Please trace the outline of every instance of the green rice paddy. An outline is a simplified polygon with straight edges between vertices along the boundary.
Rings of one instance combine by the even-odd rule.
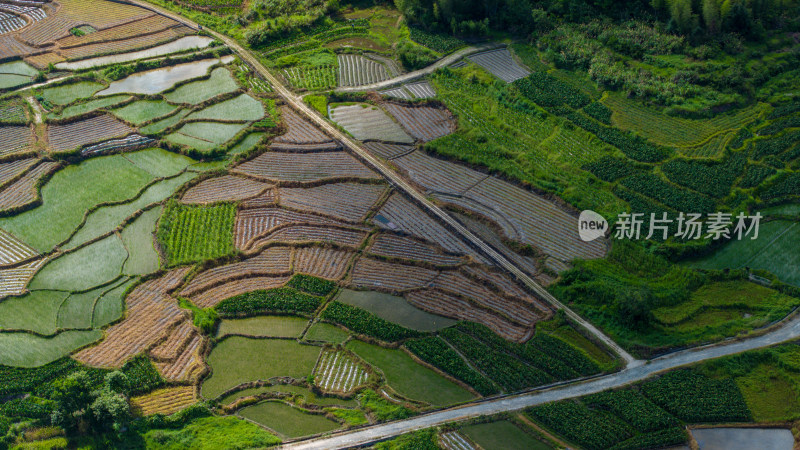
[[[261,336],[266,337],[288,337],[299,338],[302,333],[308,324],[308,319],[296,317],[284,316],[260,316],[243,319],[224,320],[220,323],[217,336],[221,337],[229,335]]]
[[[286,437],[294,438],[322,433],[340,428],[339,424],[327,418],[323,415],[315,415],[304,412],[297,408],[281,402],[269,401],[247,407],[239,411],[239,415],[269,428]]]

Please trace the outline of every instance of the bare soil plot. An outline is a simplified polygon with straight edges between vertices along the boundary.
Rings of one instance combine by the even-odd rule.
[[[54,152],[65,152],[80,148],[86,145],[121,137],[131,134],[134,130],[110,115],[102,115],[88,119],[79,121],[63,125],[52,125],[48,126],[48,137],[51,147]]]
[[[195,276],[187,286],[180,291],[179,295],[188,297],[199,293],[213,286],[218,285],[230,280],[259,276],[265,276],[290,275],[291,265],[292,247],[271,247],[264,250],[258,255],[240,262],[221,266],[206,270]]]
[[[415,183],[429,190],[459,196],[483,180],[487,178],[487,175],[464,166],[432,157],[418,150],[395,159],[392,162],[410,179]]]
[[[236,247],[240,249],[244,249],[250,246],[250,241],[257,237],[277,228],[291,223],[304,224],[314,223],[315,224],[336,224],[335,220],[322,217],[306,213],[298,212],[285,209],[278,207],[266,207],[264,208],[254,208],[241,210],[237,213],[234,237]]]
[[[288,106],[284,106],[280,108],[281,119],[287,128],[287,132],[284,134],[275,138],[274,142],[307,144],[333,142],[333,140],[312,124],[304,119]]]
[[[382,233],[377,236],[372,245],[368,248],[367,252],[379,256],[390,258],[396,258],[423,262],[438,266],[454,266],[466,263],[468,260],[463,256],[447,254],[441,251],[438,247],[427,244],[410,237],[400,236],[389,233]]]
[[[171,382],[196,382],[205,369],[205,365],[203,361],[201,353],[204,340],[201,336],[195,335],[179,356],[174,361],[166,362],[157,361],[155,365],[158,370],[165,379]]]
[[[10,35],[2,35],[0,38],[0,58],[4,59],[28,55],[36,51],[34,48],[22,43]]]
[[[83,350],[74,355],[75,359],[90,366],[119,368],[129,359],[157,343],[171,327],[187,318],[186,312],[179,308],[176,300],[168,295],[169,291],[177,287],[190,268],[182,268],[169,272],[160,278],[148,281],[135,288],[126,298],[127,312],[125,319],[108,329],[104,340],[97,345]]]
[[[7,156],[22,152],[30,149],[34,142],[34,136],[30,127],[24,126],[4,126],[0,128],[0,157]]]
[[[27,158],[25,159],[21,159],[0,163],[0,188],[1,188],[16,180],[25,172],[38,162],[38,158]]]
[[[224,176],[205,180],[186,191],[181,201],[187,204],[207,204],[224,201],[238,201],[254,197],[264,192],[270,185],[245,178],[228,175]]]
[[[1,229],[0,230],[0,266],[5,266],[18,263],[32,258],[38,255],[38,252],[14,236]]]
[[[414,151],[414,147],[409,145],[399,144],[392,144],[376,141],[363,142],[363,146],[372,153],[386,159],[390,160],[410,153]]]
[[[304,153],[285,153],[272,151],[265,153],[234,168],[233,171],[253,177],[271,181],[287,181],[306,182],[333,179],[341,179],[364,178],[371,179],[380,178],[377,174],[365,166],[350,154],[343,152]]]
[[[351,222],[361,222],[370,210],[383,195],[387,186],[374,184],[342,183],[334,183],[310,188],[279,188],[280,204],[290,208],[307,211],[333,217],[340,220]]]
[[[518,64],[514,59],[508,49],[503,48],[480,53],[468,56],[468,59],[474,62],[505,82],[509,83],[521,78],[523,78],[530,74],[528,70]]]
[[[409,135],[382,110],[375,106],[367,104],[356,104],[331,107],[329,113],[332,120],[346,130],[354,137],[359,140],[377,140],[398,143],[413,143],[413,138]]]
[[[149,351],[150,356],[157,361],[173,361],[180,356],[186,347],[197,334],[196,330],[189,321],[185,321],[178,324],[170,333],[164,341]]]
[[[491,310],[478,308],[472,303],[466,300],[444,292],[432,289],[409,292],[405,297],[411,304],[425,311],[461,320],[466,320],[483,324],[489,327],[496,333],[506,339],[518,342],[523,341],[531,336],[533,328],[515,323]]]
[[[357,360],[347,352],[338,351],[324,351],[320,357],[314,375],[314,384],[318,386],[323,392],[332,393],[348,394],[353,391],[357,387],[366,383],[369,377],[368,372],[361,362]]]
[[[358,54],[338,54],[339,72],[339,84],[346,87],[366,85],[386,80],[392,77],[386,67],[381,63]]]
[[[56,44],[62,49],[86,46],[92,44],[104,43],[108,44],[114,41],[118,41],[136,37],[143,35],[156,33],[169,28],[181,26],[181,24],[174,20],[161,15],[152,15],[152,16],[100,30],[81,36],[69,35],[56,41]]]
[[[274,243],[297,244],[317,243],[330,244],[334,244],[342,247],[359,248],[361,244],[367,236],[367,232],[355,229],[330,225],[301,225],[291,224],[262,236],[252,242],[250,248],[259,248],[265,245]]]
[[[242,294],[258,290],[265,290],[280,287],[286,284],[290,278],[289,276],[270,277],[266,276],[255,277],[230,281],[216,287],[206,290],[190,298],[196,305],[202,308],[207,308],[215,306],[224,300]]]
[[[196,402],[194,386],[178,386],[157,390],[147,395],[134,397],[130,399],[132,409],[136,415],[146,416],[156,414],[170,415],[183,409],[191,405]]]
[[[339,280],[344,277],[350,261],[354,253],[350,251],[315,246],[311,247],[298,248],[295,252],[293,272],[306,274],[322,278],[334,280]]]
[[[450,112],[443,108],[437,108],[426,106],[409,106],[388,102],[382,105],[400,124],[409,133],[414,137],[426,142],[450,134],[455,131],[457,125],[454,118]]]
[[[438,271],[416,266],[393,263],[367,257],[361,257],[356,262],[353,269],[350,284],[357,288],[364,288],[387,292],[397,293],[411,289],[427,287],[439,275]]]
[[[137,50],[148,47],[155,47],[194,33],[193,29],[183,26],[177,25],[171,28],[155,32],[118,40],[59,49],[58,53],[66,59],[71,61],[76,60],[83,60],[98,55],[105,55],[111,53],[118,54]],[[111,64],[116,60],[129,58],[113,57],[103,57],[103,60],[72,63],[60,63],[56,68],[65,69],[89,68],[96,66]],[[142,57],[148,56],[146,52],[141,52]],[[97,33],[93,33],[83,37],[90,37]]]
[[[17,295],[22,294],[26,291],[26,287],[32,278],[47,261],[46,257],[10,268],[4,268],[0,269],[0,280],[3,280],[0,284],[0,298],[12,295]]]
[[[278,192],[277,188],[270,188],[261,194],[257,196],[244,201],[240,203],[241,208],[261,208],[270,206],[274,206],[277,204],[278,196]]]
[[[39,193],[37,189],[41,178],[47,176],[58,168],[61,164],[54,162],[42,162],[31,170],[18,180],[0,191],[0,211],[23,207],[38,200],[39,198]]]

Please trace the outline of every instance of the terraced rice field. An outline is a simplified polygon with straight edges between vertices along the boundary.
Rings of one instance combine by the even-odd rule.
[[[337,302],[353,306],[367,311],[385,320],[409,329],[425,332],[434,332],[456,324],[455,320],[424,311],[412,305],[402,297],[374,291],[357,291],[344,289],[334,298]]]
[[[486,179],[488,175],[482,173],[458,164],[430,156],[418,150],[391,160],[409,179],[430,191],[457,196],[462,196],[470,189]]]
[[[322,354],[315,370],[315,379],[314,383],[325,392],[346,394],[351,392],[357,387],[367,382],[369,376],[366,370],[362,365],[346,352],[336,351],[327,351]]]
[[[16,180],[39,161],[37,158],[26,158],[24,159],[18,159],[0,163],[0,189]]]
[[[339,67],[338,71],[339,81],[339,85],[347,87],[366,85],[386,80],[392,76],[384,64],[361,55],[353,54],[339,54],[338,59]]]
[[[306,182],[328,180],[361,178],[370,179],[377,179],[378,175],[348,153],[344,152],[300,153],[285,153],[272,151],[265,153],[234,168],[234,172],[266,181],[285,181]]]
[[[195,105],[206,101],[214,97],[237,90],[239,87],[228,69],[223,67],[219,67],[212,70],[208,79],[185,84],[170,92],[165,95],[166,100],[175,103],[181,103]],[[191,67],[192,72],[201,76],[205,75],[205,69],[201,68],[219,63],[219,60],[206,60],[202,66]]]
[[[422,106],[420,107],[414,107],[397,104],[397,103],[388,102],[382,105],[400,124],[411,136],[426,142],[448,135],[455,131],[456,127],[456,122],[452,115],[445,109]]]
[[[239,295],[250,292],[275,288],[283,286],[289,281],[290,276],[260,276],[230,281],[218,286],[204,291],[192,297],[191,300],[198,306],[202,308],[209,308],[217,305],[224,300]]]
[[[39,254],[36,251],[12,235],[0,229],[0,267],[15,264],[33,258]]]
[[[195,383],[205,370],[205,365],[202,354],[204,342],[202,336],[196,335],[191,340],[179,356],[173,361],[156,361],[155,366],[166,381],[184,383],[188,382]]]
[[[363,142],[363,146],[372,153],[386,159],[393,159],[410,153],[414,151],[414,147],[409,145],[401,144],[392,144],[376,141]]]
[[[186,313],[180,309],[174,299],[166,294],[179,285],[188,268],[182,268],[170,272],[161,277],[144,283],[135,288],[126,298],[127,312],[125,319],[106,330],[105,339],[95,346],[83,350],[75,354],[75,358],[82,363],[97,367],[121,367],[126,361],[157,343],[172,326],[187,319]]]
[[[192,114],[187,117],[187,119],[196,119],[234,121],[255,121],[265,117],[265,109],[261,102],[246,94],[243,94],[234,98],[214,105]]]
[[[37,189],[41,179],[48,176],[61,166],[55,162],[42,162],[16,181],[3,189],[0,193],[0,211],[15,209],[23,207],[39,200],[39,193]]]
[[[285,106],[280,108],[281,119],[287,128],[287,132],[273,140],[276,142],[282,143],[303,144],[315,144],[332,142],[331,138],[325,134],[318,128],[313,125],[299,115],[289,107]]]
[[[342,221],[358,223],[362,221],[366,215],[386,191],[386,186],[375,184],[341,183],[333,183],[309,188],[279,188],[280,204],[288,208],[306,211],[335,218]]]
[[[254,197],[262,193],[271,186],[267,184],[255,181],[251,179],[228,175],[209,179],[201,182],[186,191],[182,198],[182,202],[188,204],[210,204],[223,201],[236,201],[243,200]]]
[[[308,274],[316,277],[334,280],[339,280],[345,275],[348,265],[354,254],[353,252],[345,250],[340,250],[315,246],[311,247],[298,248],[295,252],[293,269],[297,273]]]
[[[57,54],[71,61],[67,62],[59,62],[55,64],[57,69],[68,70],[83,70],[128,62],[146,58],[152,58],[193,49],[207,48],[214,39],[198,36],[188,36],[194,32],[189,28],[172,21],[173,26],[162,31],[152,33],[127,39],[113,41],[91,45],[86,45],[60,50]],[[87,59],[81,59],[100,54],[105,54],[112,51],[117,54]],[[154,16],[157,18],[166,19],[161,16]],[[136,50],[145,47],[150,47],[143,50]],[[87,37],[97,34],[93,33]]]
[[[290,84],[296,88],[310,91],[331,89],[337,87],[337,68],[331,65],[315,67],[292,67],[283,70],[283,76],[288,80]]]
[[[90,144],[121,137],[133,133],[133,129],[109,115],[103,115],[92,118],[78,121],[63,125],[48,125],[48,139],[52,150],[57,153],[68,152]]]
[[[243,249],[250,246],[250,241],[259,236],[290,224],[316,224],[325,225],[336,224],[335,220],[322,217],[306,213],[292,211],[277,207],[261,207],[241,210],[237,213],[234,237],[237,248]]]
[[[411,265],[403,265],[365,257],[361,257],[355,263],[352,274],[351,283],[353,287],[395,293],[427,286],[439,275],[438,271]]]
[[[349,228],[330,225],[306,225],[290,224],[253,240],[249,245],[250,248],[256,249],[266,245],[277,243],[294,244],[333,244],[341,247],[358,248],[367,236],[367,232]]]
[[[32,278],[44,265],[47,261],[46,257],[33,261],[15,266],[11,268],[0,268],[0,278],[3,282],[0,286],[0,299],[7,296],[15,295],[19,295],[25,292],[26,287]]]
[[[411,144],[414,140],[408,134],[383,111],[375,106],[363,104],[329,107],[329,115],[331,119],[358,140],[379,140],[387,142]]]
[[[378,92],[381,94],[390,97],[398,98],[406,100],[430,98],[434,98],[436,95],[435,89],[426,81],[421,81],[413,83],[401,85],[401,86]]]
[[[525,77],[531,73],[528,70],[517,63],[508,49],[503,48],[480,53],[468,56],[468,59],[477,64],[498,78],[508,83]]]
[[[114,115],[127,122],[137,125],[152,121],[153,120],[171,114],[178,108],[163,101],[147,100],[142,100],[127,105],[113,111]]]
[[[131,398],[131,408],[138,414],[142,416],[148,416],[154,414],[158,414],[169,415],[179,411],[193,404],[196,400],[193,386],[178,386],[158,390],[146,395]]]
[[[227,336],[240,335],[238,336],[299,338],[307,326],[309,322],[307,318],[287,316],[257,316],[243,319],[225,320],[221,321],[217,334],[218,339]]]
[[[32,130],[26,126],[2,126],[0,129],[0,157],[8,156],[30,150],[34,140],[34,136]]]
[[[394,234],[382,233],[377,236],[367,251],[372,254],[388,258],[406,259],[428,263],[437,266],[455,266],[463,264],[468,260],[463,256],[445,253],[435,246],[430,245],[410,237],[399,236]]]
[[[121,80],[113,82],[109,87],[97,93],[98,96],[114,95],[122,93],[151,95],[160,93],[174,86],[178,83],[206,75],[207,70],[221,61],[217,59],[210,59],[172,66],[134,74]],[[180,88],[168,94],[167,99],[171,101],[180,101],[178,91],[182,92]],[[203,98],[199,91],[196,96]]]
[[[180,291],[180,295],[189,297],[200,293],[214,286],[222,284],[227,281],[258,276],[266,276],[289,275],[291,268],[292,249],[288,247],[271,247],[264,250],[259,254],[244,261],[212,268],[201,272],[196,276]]]

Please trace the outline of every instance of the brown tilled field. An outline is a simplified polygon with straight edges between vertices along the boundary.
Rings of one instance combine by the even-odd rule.
[[[189,297],[230,280],[265,275],[273,276],[289,274],[291,269],[292,247],[270,247],[253,257],[240,262],[221,266],[201,272],[196,276],[180,291],[179,295]]]
[[[202,308],[207,308],[215,306],[224,300],[238,295],[258,290],[268,289],[280,287],[286,284],[290,278],[289,276],[279,276],[275,277],[259,276],[258,277],[239,279],[226,282],[220,285],[202,292],[192,297],[191,300],[198,306]]]
[[[54,124],[48,126],[48,138],[52,150],[57,153],[70,151],[91,144],[111,139],[125,136],[134,132],[129,126],[109,115],[101,115],[92,118],[78,121],[62,125]]]
[[[296,112],[290,108],[285,106],[280,108],[281,120],[287,129],[286,133],[274,139],[275,143],[302,144],[312,144],[333,143],[333,140],[319,129],[304,119]]]
[[[280,204],[289,208],[307,211],[335,218],[343,221],[357,223],[363,221],[366,215],[383,195],[386,190],[386,185],[346,183],[335,183],[309,188],[279,188]]]
[[[463,256],[448,254],[442,251],[436,247],[425,243],[413,238],[387,233],[382,233],[377,236],[372,244],[367,251],[373,255],[391,258],[397,258],[413,260],[431,264],[437,266],[457,266],[469,261]]]
[[[319,247],[310,247],[298,248],[295,253],[293,270],[297,273],[301,273],[332,280],[339,280],[344,276],[354,252],[350,251]]]
[[[400,124],[406,131],[414,137],[426,142],[448,135],[455,131],[456,127],[455,119],[447,109],[427,106],[409,106],[391,102],[387,102],[382,105]]]
[[[0,211],[14,209],[23,207],[38,200],[39,194],[37,187],[40,179],[49,175],[61,165],[55,162],[42,162],[16,181],[2,189],[0,192]]]
[[[363,178],[368,179],[377,179],[378,175],[349,154],[341,151],[337,152],[302,153],[289,153],[272,151],[263,154],[234,168],[234,172],[271,182],[316,182],[327,180]]]
[[[183,409],[196,402],[194,386],[178,386],[158,390],[146,395],[131,398],[131,403],[132,409],[137,415],[146,416],[156,414],[170,415]]]
[[[236,201],[243,200],[255,197],[264,192],[270,185],[245,178],[227,175],[220,177],[205,180],[186,191],[182,198],[182,202],[188,204],[207,204],[224,201]]]
[[[26,126],[0,126],[0,157],[8,156],[26,151],[30,149],[34,142],[34,135],[30,127]]]

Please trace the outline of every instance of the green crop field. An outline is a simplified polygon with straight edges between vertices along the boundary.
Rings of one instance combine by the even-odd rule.
[[[213,122],[192,122],[185,125],[177,131],[184,135],[219,145],[223,144],[232,138],[247,126],[243,124],[233,124]]]
[[[466,426],[458,430],[459,432],[486,450],[546,450],[554,448],[544,442],[531,436],[531,431],[525,431],[519,426],[507,420]]]
[[[304,336],[305,340],[316,340],[334,343],[341,343],[350,336],[347,332],[338,327],[328,324],[322,323],[318,323],[311,326]]]
[[[294,438],[316,434],[334,430],[341,426],[337,423],[320,415],[315,415],[307,413],[281,402],[264,402],[256,405],[247,407],[239,411],[240,415],[273,430],[286,437]]]
[[[216,258],[230,254],[234,251],[232,234],[235,215],[235,206],[231,204],[222,204],[214,206],[202,207],[187,206],[170,203],[165,209],[159,223],[157,234],[159,240],[165,251],[170,266]]]
[[[163,101],[144,100],[135,102],[118,109],[114,110],[114,114],[122,120],[138,125],[143,123],[152,121],[160,117],[168,115],[175,111],[178,108]]]
[[[190,115],[187,119],[221,120],[230,121],[238,120],[243,121],[254,121],[263,118],[265,114],[264,106],[257,100],[245,94],[234,98],[214,105]]]
[[[135,165],[140,168],[147,171],[156,177],[169,177],[177,174],[189,166],[196,164],[191,158],[159,148],[154,148],[126,154],[125,157]]]
[[[320,351],[320,347],[301,345],[294,341],[280,340],[252,339],[234,336],[224,340],[215,346],[208,358],[208,363],[212,370],[212,375],[204,381],[201,392],[204,397],[212,399],[220,395],[228,389],[249,381],[266,380],[272,377],[285,376],[296,378],[303,378],[311,374]]]
[[[163,131],[176,125],[191,111],[185,109],[166,118],[143,127],[139,130],[146,135],[153,135],[162,133]]]
[[[387,294],[369,291],[342,290],[336,298],[337,301],[366,310],[381,318],[404,327],[420,331],[435,331],[452,325],[457,321],[447,318],[428,313],[414,307],[401,297],[394,296]]]
[[[229,335],[259,336],[270,337],[288,337],[299,338],[302,333],[308,324],[308,319],[288,316],[262,316],[243,319],[229,320],[223,320],[218,328],[217,336],[222,337]]]
[[[50,114],[49,117],[55,119],[64,119],[81,115],[103,108],[108,108],[128,100],[131,97],[124,95],[120,95],[96,99],[81,103],[66,107],[58,115]]]
[[[20,297],[14,297],[4,300],[0,305],[0,326],[5,329],[32,331],[44,335],[53,335],[56,331],[56,324],[59,310],[62,304],[69,294],[65,292],[51,291],[35,291]]]
[[[236,90],[238,86],[228,70],[224,68],[217,68],[212,71],[209,80],[198,81],[186,84],[164,95],[167,100],[172,103],[182,103],[195,105],[206,101],[216,96]]]
[[[114,234],[99,241],[56,259],[46,265],[31,281],[30,288],[36,290],[57,289],[67,291],[83,291],[106,283],[118,277],[121,273],[122,267],[128,257],[128,253],[119,237]]]
[[[92,326],[96,328],[101,328],[122,317],[124,310],[124,301],[123,296],[136,279],[130,279],[107,293],[97,300],[92,317]]]
[[[16,367],[38,367],[49,363],[67,355],[75,350],[98,340],[102,337],[102,332],[97,330],[89,331],[64,331],[52,337],[43,337],[28,333],[0,333],[0,364]]]
[[[257,146],[262,139],[266,133],[258,132],[248,134],[244,139],[243,139],[229,150],[229,154],[233,155],[250,151]]]
[[[67,105],[80,99],[90,97],[95,93],[104,88],[105,86],[99,83],[93,82],[78,82],[80,83],[68,84],[52,88],[47,88],[42,91],[42,97],[47,101],[55,105]]]
[[[475,397],[469,392],[438,374],[418,364],[409,356],[400,350],[387,349],[359,341],[352,341],[346,346],[369,363],[380,369],[384,374],[389,385],[400,394],[416,400],[425,401],[441,406],[466,401]]]
[[[129,256],[123,267],[123,273],[127,275],[143,275],[152,273],[158,270],[160,263],[159,256],[154,246],[154,236],[158,219],[161,215],[162,211],[162,207],[155,207],[145,212],[130,224],[123,229],[121,236],[124,246],[128,251]]]

